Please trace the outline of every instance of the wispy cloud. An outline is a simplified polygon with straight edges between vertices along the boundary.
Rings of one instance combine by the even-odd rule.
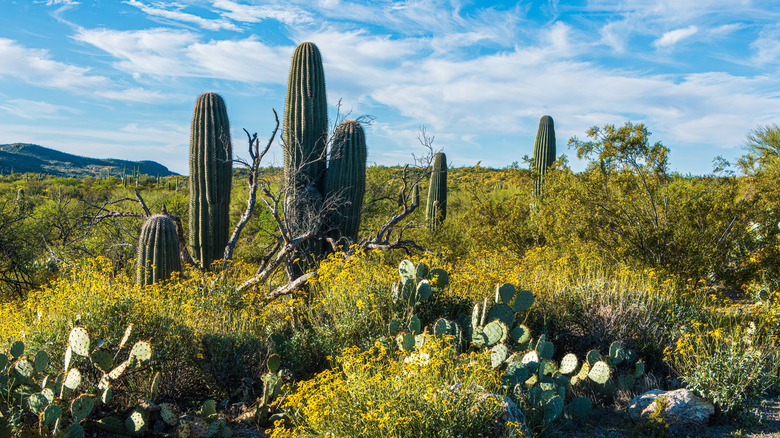
[[[221,15],[232,20],[245,23],[257,23],[267,19],[275,20],[288,25],[292,25],[300,23],[308,23],[314,20],[312,14],[287,2],[283,2],[276,4],[250,5],[242,4],[229,0],[214,0],[212,3],[214,7],[222,10]]]
[[[57,105],[41,101],[36,101],[25,99],[12,99],[8,100],[0,101],[0,109],[7,112],[12,115],[26,119],[32,120],[39,119],[60,118],[64,116],[64,113],[77,114],[82,112],[80,110],[70,107],[61,105]]]
[[[126,0],[125,3],[139,9],[150,16],[168,20],[171,22],[180,22],[193,24],[207,30],[218,31],[223,29],[234,31],[241,30],[229,20],[223,18],[213,19],[209,19],[193,14],[181,11],[182,7],[175,3],[159,3],[155,6],[151,6],[137,0]],[[167,6],[171,9],[167,9],[161,6]]]
[[[753,62],[758,65],[764,65],[780,61],[780,25],[776,25],[762,31],[757,39],[751,44],[751,48],[754,52],[752,59]]]
[[[683,40],[692,36],[698,32],[698,26],[692,25],[685,28],[677,29],[670,31],[664,33],[661,37],[654,41],[654,46],[658,48],[667,48],[675,45],[682,40]]]

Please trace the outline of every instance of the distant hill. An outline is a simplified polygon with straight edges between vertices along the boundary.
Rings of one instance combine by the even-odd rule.
[[[100,159],[84,157],[70,154],[33,144],[17,143],[13,144],[0,145],[0,171],[6,175],[12,173],[40,173],[64,177],[72,177],[79,178],[87,176],[97,177],[106,175],[107,170],[111,176],[119,176],[123,173],[131,174],[136,170],[142,174],[153,176],[162,176],[177,175],[166,167],[154,161],[133,161],[114,159]]]

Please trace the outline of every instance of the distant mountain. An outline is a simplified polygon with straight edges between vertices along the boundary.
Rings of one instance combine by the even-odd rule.
[[[64,177],[72,177],[79,178],[87,176],[99,177],[105,176],[107,171],[111,176],[119,176],[123,173],[131,174],[135,171],[152,176],[162,176],[177,175],[166,167],[154,161],[133,161],[114,159],[100,159],[84,157],[70,154],[37,145],[21,143],[0,145],[0,171],[6,175],[12,172],[17,173],[40,173]]]

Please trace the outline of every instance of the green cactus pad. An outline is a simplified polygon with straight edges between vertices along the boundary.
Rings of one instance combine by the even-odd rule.
[[[631,390],[635,386],[636,382],[636,377],[632,374],[627,374],[618,376],[618,386],[620,389]]]
[[[103,391],[102,389],[100,400],[103,404],[109,404],[111,401],[113,397],[113,390],[111,386],[107,386]]]
[[[550,423],[559,417],[563,410],[563,399],[559,396],[556,395],[549,400],[545,405],[544,412],[544,417],[545,423]]]
[[[598,361],[593,364],[587,376],[592,380],[597,383],[602,384],[606,383],[610,376],[610,370],[609,366],[606,362],[602,361]]]
[[[152,349],[151,345],[145,341],[140,341],[135,343],[130,353],[131,358],[135,357],[138,361],[143,362],[149,361],[151,359]]]
[[[535,348],[540,358],[548,360],[552,359],[554,352],[554,344],[545,340],[546,339],[541,337],[537,344]]]
[[[268,371],[272,373],[276,373],[280,369],[281,365],[281,357],[277,354],[273,354],[268,357],[268,358],[266,362],[268,370]]]
[[[570,382],[569,378],[568,378],[564,376],[560,375],[553,378],[555,381],[556,385],[560,388],[568,389],[569,388],[571,383]]]
[[[200,411],[200,415],[206,418],[216,414],[216,402],[210,398],[203,403]]]
[[[64,372],[66,372],[69,370],[71,361],[72,359],[72,350],[70,346],[69,345],[66,349],[64,356]]]
[[[536,351],[533,350],[526,353],[523,357],[521,362],[527,366],[532,373],[536,372],[538,368],[540,360]]]
[[[615,363],[619,363],[614,361],[618,357],[619,353],[619,350],[622,350],[622,343],[618,341],[617,341],[610,343],[609,352],[609,358]]]
[[[563,374],[569,374],[574,372],[579,364],[579,362],[575,354],[571,353],[566,354],[561,361],[560,372]]]
[[[43,411],[39,416],[39,420],[42,425],[50,425],[54,424],[56,420],[62,416],[62,409],[58,406],[53,404],[49,404]]]
[[[125,421],[125,427],[131,435],[141,435],[145,432],[147,428],[146,419],[144,412],[139,408],[135,408],[131,413]]]
[[[576,376],[579,380],[584,380],[587,378],[591,368],[588,362],[583,362],[579,371]]]
[[[126,344],[129,339],[132,332],[134,326],[133,324],[129,324],[124,333],[119,345],[118,350],[121,350]]]
[[[159,404],[160,410],[160,415],[162,419],[167,425],[172,426],[176,426],[178,423],[178,418],[175,413],[171,404],[165,403]]]
[[[505,283],[496,286],[496,297],[495,301],[500,304],[509,305],[516,292],[515,286],[509,283]]]
[[[502,377],[502,381],[506,384],[512,386],[525,382],[530,376],[530,372],[525,364],[520,363],[516,362],[511,362],[507,367]]]
[[[89,336],[87,332],[84,328],[80,327],[74,327],[71,331],[69,335],[69,344],[71,348],[72,353],[80,356],[85,357],[89,356],[90,340]]]
[[[94,400],[89,395],[83,394],[71,402],[71,414],[73,418],[74,422],[79,423],[88,417],[91,413],[94,407]]]
[[[190,421],[183,420],[179,422],[177,429],[176,436],[180,438],[192,438],[193,434],[192,426]]]
[[[115,434],[125,435],[127,431],[123,422],[118,418],[114,416],[108,416],[101,419],[96,422],[97,427],[102,430],[110,433]]]
[[[411,261],[407,259],[400,262],[399,267],[399,273],[402,279],[410,279],[414,280],[415,278],[416,269],[414,265]]]
[[[487,338],[487,345],[491,346],[499,343],[506,339],[507,333],[506,325],[498,321],[489,322],[484,328],[483,331]]]
[[[427,280],[423,280],[418,283],[416,291],[416,296],[418,297],[415,299],[419,302],[423,302],[427,300],[431,296],[432,290],[430,282]]]
[[[531,334],[530,329],[525,325],[522,324],[517,326],[511,331],[511,335],[517,344],[522,344],[526,343],[530,340]]]
[[[537,407],[541,407],[543,389],[536,387],[532,387],[527,393],[528,401],[531,406]]]
[[[410,319],[410,321],[408,327],[409,331],[416,335],[421,333],[421,322],[419,318],[415,315],[413,315]]]
[[[111,354],[105,350],[101,349],[96,349],[90,354],[90,358],[93,364],[99,369],[105,373],[110,372],[114,365],[113,358]]]
[[[424,279],[428,279],[429,273],[430,273],[430,269],[428,265],[423,262],[421,262],[416,265],[415,270],[415,278],[418,282]]]
[[[25,348],[25,344],[21,341],[15,341],[11,346],[9,350],[9,354],[14,358],[19,358],[24,354]]]
[[[586,359],[589,365],[591,366],[596,362],[601,360],[601,354],[596,350],[589,350],[586,355]]]
[[[122,376],[129,366],[130,365],[130,361],[128,360],[123,362],[112,370],[108,375],[109,380],[115,380]]]
[[[534,294],[529,290],[519,290],[513,305],[513,311],[518,312],[527,310],[534,304]]]
[[[156,400],[158,396],[160,383],[161,379],[161,373],[157,372],[154,377],[151,384],[150,391],[150,400],[152,401]]]
[[[442,338],[450,332],[450,322],[443,318],[439,318],[441,319],[436,320],[434,324],[433,329],[434,335],[438,338]]]
[[[45,351],[39,350],[35,355],[33,361],[34,368],[35,372],[41,373],[45,371],[48,367],[49,363],[49,355]]]
[[[472,330],[471,339],[471,343],[475,348],[481,348],[486,345],[489,345],[488,340],[488,336],[484,333],[483,328],[477,327]]]
[[[192,431],[192,438],[207,438],[209,429],[208,423],[202,419],[196,417],[191,420],[190,423]]]
[[[17,376],[21,378],[21,380],[26,380],[32,377],[35,371],[33,363],[26,359],[20,359],[15,363],[14,367],[14,371]]]
[[[480,319],[481,309],[479,303],[475,304],[472,310],[471,321],[471,325],[472,329],[477,329],[475,328],[481,327]]]
[[[85,438],[85,432],[82,426],[77,423],[72,423],[68,428],[62,436],[62,438]]]
[[[641,362],[641,361],[636,363],[635,367],[634,376],[638,378],[645,374],[645,366],[644,362]]]
[[[415,345],[415,336],[411,333],[401,333],[396,336],[396,341],[400,349],[404,351],[409,352],[413,350]]]
[[[0,353],[0,371],[3,371],[8,364],[9,363],[7,355],[3,353]]]
[[[555,394],[555,390],[558,388],[555,382],[551,377],[545,376],[540,376],[538,382],[539,387],[544,391],[553,391],[549,396],[550,397]],[[544,365],[540,364],[540,368]]]
[[[208,426],[208,429],[206,435],[208,437],[216,437],[219,433],[222,428],[223,425],[221,421],[213,421],[215,422],[211,422]]]
[[[407,278],[401,281],[400,294],[402,302],[412,307],[416,302],[416,285],[413,279]]]
[[[491,307],[488,313],[487,320],[488,322],[496,320],[496,319],[504,323],[508,327],[512,327],[515,322],[515,314],[510,307],[504,304],[498,304]]]
[[[540,357],[541,361],[540,366],[543,375],[551,376],[558,372],[558,368],[555,363],[551,360],[542,358]]]
[[[51,402],[43,394],[39,393],[31,394],[28,400],[28,404],[30,409],[34,414],[39,415]]]
[[[53,390],[49,388],[43,388],[40,393],[46,400],[49,404],[54,402],[55,396],[55,394]]]
[[[75,390],[79,386],[81,382],[81,375],[78,369],[74,368],[69,370],[67,375],[63,383],[63,386],[71,390]]]
[[[447,271],[443,269],[439,268],[431,269],[429,275],[430,282],[432,286],[438,289],[443,289],[448,285],[449,281],[449,275]]]
[[[591,409],[591,403],[589,399],[585,397],[580,397],[571,401],[568,405],[568,411],[571,416],[575,418],[585,418],[590,415]]]
[[[637,360],[637,356],[634,350],[628,349],[624,349],[624,361],[627,363],[632,363],[636,361]]]
[[[388,325],[388,331],[390,336],[394,336],[397,335],[400,330],[400,323],[397,319],[393,318]]]
[[[506,346],[502,344],[498,344],[491,348],[491,364],[493,368],[497,368],[502,365],[507,358],[508,354],[508,350]]]

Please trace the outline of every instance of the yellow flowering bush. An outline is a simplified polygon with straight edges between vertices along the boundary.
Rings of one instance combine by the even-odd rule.
[[[274,429],[271,436],[276,438],[289,436],[400,437],[504,436],[504,425],[498,421],[502,408],[497,398],[488,395],[501,393],[500,381],[490,365],[489,357],[484,354],[458,355],[447,342],[428,336],[422,347],[406,357],[388,349],[380,341],[364,351],[355,347],[345,349],[335,360],[337,367],[319,373],[311,379],[300,383],[286,399],[284,407],[293,422],[291,427],[280,425]]]

